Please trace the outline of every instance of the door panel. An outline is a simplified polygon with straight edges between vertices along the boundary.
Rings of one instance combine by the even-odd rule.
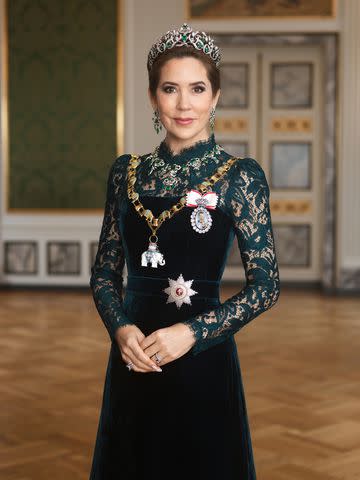
[[[215,128],[217,140],[230,153],[240,156],[250,156],[258,161],[266,173],[271,193],[271,212],[279,266],[282,280],[315,281],[320,279],[321,240],[320,217],[323,213],[323,161],[321,149],[323,129],[321,47],[285,46],[237,47],[226,47],[222,49],[221,99],[218,104]],[[224,278],[239,278],[239,267],[243,276],[241,259],[235,239],[225,273]]]

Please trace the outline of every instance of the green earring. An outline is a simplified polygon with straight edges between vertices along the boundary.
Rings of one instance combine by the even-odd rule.
[[[158,109],[157,109],[155,110],[154,110],[152,119],[153,121],[153,125],[155,130],[157,134],[162,130],[162,125],[161,123]]]
[[[214,131],[215,117],[215,110],[214,106],[211,110],[209,120],[210,125],[212,132]]]

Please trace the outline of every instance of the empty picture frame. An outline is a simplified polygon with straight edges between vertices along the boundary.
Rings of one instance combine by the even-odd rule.
[[[293,189],[310,190],[312,182],[311,173],[311,142],[272,142],[270,145],[270,168],[269,183],[272,189]]]
[[[217,104],[217,108],[236,109],[243,109],[249,107],[249,67],[247,63],[242,63],[238,62],[234,63],[230,62],[223,62],[221,69],[221,93]]]
[[[80,275],[80,242],[62,241],[49,241],[47,244],[47,273],[50,275]]]
[[[89,272],[91,275],[91,269],[95,262],[97,252],[98,248],[98,241],[91,241],[89,245]]]
[[[276,254],[279,266],[292,267],[310,267],[311,261],[311,225],[307,224],[274,224],[273,228],[275,245],[276,245]]]
[[[271,108],[291,109],[298,108],[311,108],[313,101],[313,67],[312,63],[306,62],[297,62],[291,63],[288,62],[284,63],[271,63],[270,88],[270,104]]]
[[[32,275],[38,273],[38,244],[34,241],[12,241],[4,241],[4,274]]]

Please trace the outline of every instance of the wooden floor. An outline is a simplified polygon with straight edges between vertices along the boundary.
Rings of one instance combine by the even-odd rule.
[[[329,297],[313,291],[287,290],[283,288],[277,305],[254,320],[236,335],[250,422],[258,480],[360,480],[360,372],[359,368],[360,320],[360,299],[353,297]],[[97,313],[90,293],[72,292],[9,291],[1,290],[0,295],[0,393],[1,397],[0,422],[0,479],[5,480],[88,480],[89,471],[96,432],[109,346],[107,333]],[[223,288],[222,301],[234,293],[237,288]]]

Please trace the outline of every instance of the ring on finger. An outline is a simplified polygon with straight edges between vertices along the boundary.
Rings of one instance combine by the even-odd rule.
[[[156,363],[158,363],[162,360],[162,356],[157,353],[154,354],[156,361],[155,359]]]
[[[134,362],[130,361],[126,364],[126,366],[129,370],[130,371],[132,369],[133,363]]]

